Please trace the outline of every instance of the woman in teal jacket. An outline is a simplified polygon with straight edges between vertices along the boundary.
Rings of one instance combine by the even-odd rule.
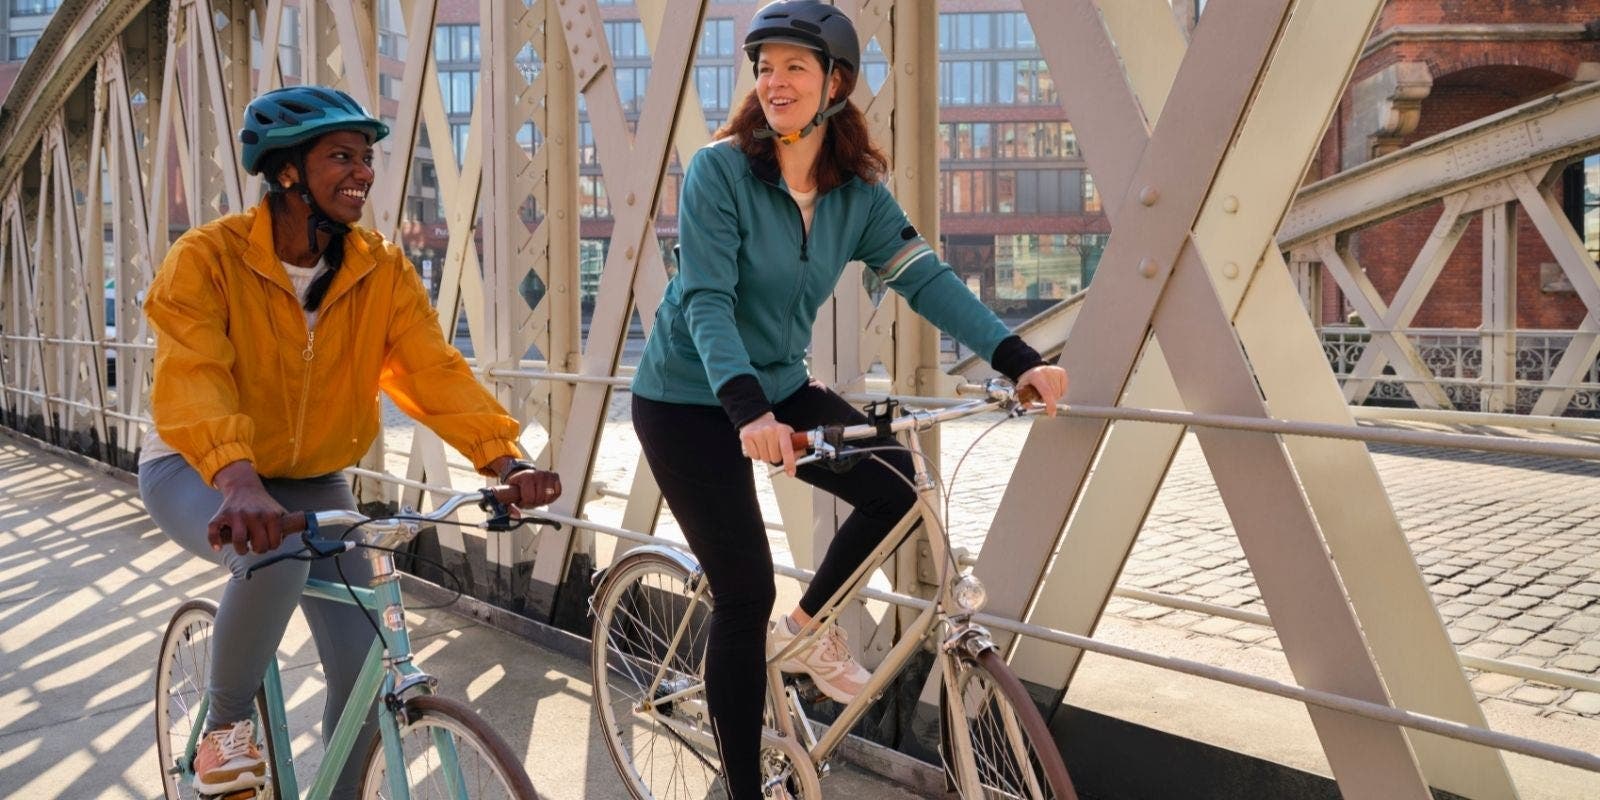
[[[1006,328],[931,250],[882,183],[888,161],[870,140],[862,113],[848,100],[859,68],[859,42],[851,21],[835,8],[813,0],[779,0],[758,11],[744,43],[757,75],[757,86],[712,143],[690,159],[680,201],[680,265],[665,294],[632,387],[634,424],[655,478],[710,582],[714,602],[705,667],[708,697],[730,794],[735,800],[760,797],[758,759],[768,622],[775,599],[772,565],[749,459],[783,465],[789,474],[841,497],[855,509],[837,533],[798,608],[772,626],[773,647],[787,643],[911,507],[916,497],[902,476],[911,474],[910,456],[896,450],[883,462],[863,461],[845,475],[813,465],[796,469],[790,434],[822,424],[862,422],[864,417],[834,393],[809,379],[805,357],[818,309],[830,297],[847,261],[861,260],[923,316],[1041,398],[1050,414],[1066,388],[1066,376]],[[841,631],[834,629],[779,666],[786,672],[807,672],[827,695],[845,703],[859,691],[869,675],[852,657]]]

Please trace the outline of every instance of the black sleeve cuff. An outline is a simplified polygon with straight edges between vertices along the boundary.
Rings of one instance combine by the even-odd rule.
[[[1014,383],[1020,380],[1022,374],[1033,368],[1047,363],[1040,354],[1018,336],[1013,334],[1002,340],[996,347],[993,355],[989,360],[990,364]]]
[[[717,396],[727,415],[737,429],[772,410],[772,406],[767,400],[759,382],[755,376],[747,374],[740,374],[727,381],[717,392]]]

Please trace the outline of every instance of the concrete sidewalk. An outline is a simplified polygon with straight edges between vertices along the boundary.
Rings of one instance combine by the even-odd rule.
[[[0,799],[161,798],[154,740],[154,665],[162,633],[172,611],[186,598],[219,594],[222,572],[173,545],[149,522],[132,483],[0,435],[0,621]],[[442,680],[441,692],[479,710],[520,754],[540,794],[559,800],[627,798],[594,724],[587,664],[461,616],[438,610],[413,613],[413,639],[420,666]],[[320,760],[320,743],[312,728],[320,718],[322,683],[308,628],[297,613],[280,649],[302,790]],[[846,766],[827,779],[830,793],[859,798],[912,798],[883,779]]]

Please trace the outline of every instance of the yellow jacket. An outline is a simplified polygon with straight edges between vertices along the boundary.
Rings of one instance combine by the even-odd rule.
[[[209,484],[218,470],[235,460],[251,460],[262,477],[301,478],[336,472],[358,462],[380,430],[377,391],[383,389],[401,410],[431,428],[481,470],[499,456],[517,456],[519,425],[474,377],[460,353],[446,342],[419,276],[400,250],[375,232],[357,226],[346,237],[343,263],[323,300],[314,332],[307,329],[306,319],[273,244],[269,209],[264,201],[255,208],[190,230],[173,245],[149,290],[144,309],[156,333],[155,376],[150,398],[158,436],[184,456]]]

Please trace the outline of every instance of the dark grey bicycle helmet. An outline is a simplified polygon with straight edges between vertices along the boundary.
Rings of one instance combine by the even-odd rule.
[[[263,157],[271,151],[295,147],[330,132],[341,130],[363,131],[373,143],[388,136],[389,126],[372,116],[347,93],[333,88],[307,85],[286,87],[265,92],[250,102],[244,113],[243,125],[238,134],[242,146],[241,163],[248,174],[255,174],[259,171]]]
[[[852,71],[859,71],[861,46],[852,21],[836,7],[816,0],[778,0],[767,5],[757,12],[745,37],[744,48],[754,67],[761,45],[767,43],[795,44],[818,51],[823,57],[825,67],[835,60],[847,64]]]
[[[759,74],[759,51],[764,44],[790,44],[818,51],[825,70],[823,86],[829,85],[836,64],[843,63],[852,72],[859,72],[860,56],[859,40],[852,21],[836,7],[816,0],[776,0],[757,12],[745,37],[744,48],[752,63],[752,69]],[[821,106],[810,122],[802,129],[790,134],[780,134],[770,128],[755,132],[758,138],[775,138],[788,145],[804,137],[829,118],[846,108],[848,101],[845,97],[830,106],[825,95]]]

